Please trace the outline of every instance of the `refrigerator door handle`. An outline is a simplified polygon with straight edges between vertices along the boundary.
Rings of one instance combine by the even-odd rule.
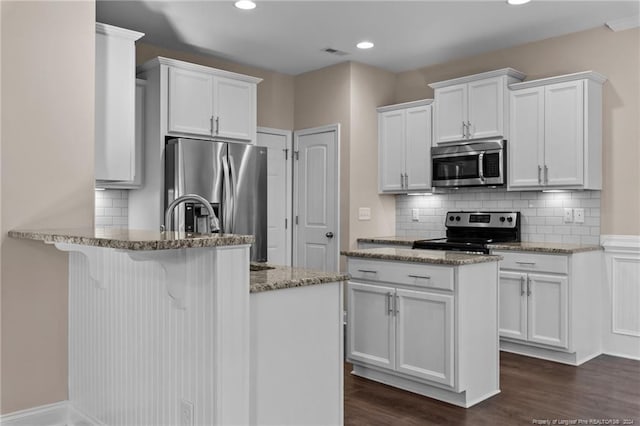
[[[228,175],[229,179],[228,179],[230,191],[228,192],[229,196],[229,204],[230,208],[228,209],[229,215],[229,220],[230,224],[229,231],[231,233],[236,233],[235,224],[235,220],[236,214],[235,210],[236,198],[236,189],[237,181],[235,173],[236,169],[233,154],[232,156],[230,152],[228,155]]]
[[[225,233],[231,233],[232,227],[232,216],[231,212],[233,207],[231,200],[231,190],[230,173],[229,166],[226,157],[222,157],[223,176],[224,188],[224,198],[222,208],[223,212],[222,213],[223,221],[222,231]]]

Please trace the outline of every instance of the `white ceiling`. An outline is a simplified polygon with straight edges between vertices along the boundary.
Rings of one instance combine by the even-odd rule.
[[[231,0],[201,1],[97,0],[97,21],[147,33],[141,41],[164,47],[216,56],[236,62],[295,75],[348,60],[352,60],[396,72],[414,69],[472,55],[601,26],[607,21],[640,15],[640,2],[633,0],[622,1],[536,0],[523,6],[508,6],[504,0],[440,1],[315,1],[309,0],[287,1],[256,0],[257,8],[251,11],[236,10]],[[364,51],[355,48],[355,44],[364,39],[374,42],[375,48]],[[345,56],[337,56],[322,51],[329,47],[345,52]]]

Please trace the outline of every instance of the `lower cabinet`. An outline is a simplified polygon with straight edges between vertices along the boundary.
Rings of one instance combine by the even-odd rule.
[[[348,330],[349,341],[348,348],[350,358],[449,386],[454,387],[453,355],[454,321],[454,296],[350,282],[348,286],[349,313]]]

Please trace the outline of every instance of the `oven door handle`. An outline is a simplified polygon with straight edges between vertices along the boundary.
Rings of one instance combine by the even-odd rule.
[[[485,152],[481,152],[478,156],[478,170],[479,178],[483,183],[485,180],[483,166]]]

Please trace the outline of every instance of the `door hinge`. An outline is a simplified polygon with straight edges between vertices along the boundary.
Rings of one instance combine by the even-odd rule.
[[[299,160],[299,151],[294,151],[295,160]]]
[[[289,150],[290,149],[287,148],[283,149],[283,150],[285,154],[285,161],[289,160],[288,159],[288,152]]]

